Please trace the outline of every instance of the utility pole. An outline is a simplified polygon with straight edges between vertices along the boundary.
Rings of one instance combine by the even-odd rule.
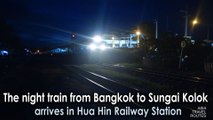
[[[186,41],[181,41],[181,50],[179,64],[179,69],[181,69],[182,63],[182,61],[183,51],[186,46]]]
[[[209,29],[210,29],[208,24],[207,33],[207,40],[209,40]]]
[[[186,15],[184,16],[185,18],[185,30],[184,37],[186,38],[188,35],[188,19],[189,15],[187,10],[183,10],[179,11],[182,12]]]
[[[156,18],[155,23],[156,26],[155,27],[155,38],[158,39],[158,20]]]
[[[167,15],[166,20],[166,29],[168,33],[169,30],[169,19]]]
[[[76,44],[76,35],[73,31],[71,34],[71,42],[72,40],[71,45],[71,51],[76,52],[77,47]]]
[[[114,44],[115,38],[114,34],[112,34],[112,48],[116,47],[115,46],[115,42]]]

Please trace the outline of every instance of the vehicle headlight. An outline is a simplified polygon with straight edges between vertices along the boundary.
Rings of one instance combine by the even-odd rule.
[[[90,44],[89,47],[89,49],[93,50],[97,49],[97,46],[94,44]]]
[[[105,50],[106,48],[106,46],[102,44],[102,46],[101,44],[99,48],[102,50]]]

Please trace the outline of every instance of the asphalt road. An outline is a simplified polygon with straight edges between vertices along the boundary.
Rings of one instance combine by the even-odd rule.
[[[4,101],[4,97],[3,93],[9,93],[13,95],[18,95],[20,96],[29,92],[30,94],[41,93],[45,93],[58,94],[60,93],[68,95],[72,92],[79,95],[91,95],[91,97],[94,93],[103,94],[107,94],[111,95],[119,93],[123,94],[127,94],[131,92],[133,94],[139,93],[143,94],[147,94],[150,92],[156,92],[153,87],[141,85],[141,83],[136,85],[125,83],[115,78],[94,72],[85,70],[78,67],[77,66],[81,63],[77,60],[74,62],[73,58],[65,59],[57,59],[49,57],[37,57],[35,58],[19,59],[20,63],[15,63],[13,64],[9,63],[2,67],[1,68],[0,86],[1,90],[1,98],[0,117],[6,119],[48,119],[97,119],[142,119],[145,117],[137,116],[95,116],[53,116],[35,116],[35,109],[40,108],[47,108],[47,106],[51,108],[68,108],[66,107],[74,108],[80,106],[91,108],[99,106],[106,106],[110,108],[115,107],[110,103],[66,103],[46,103],[48,102],[40,103],[36,103],[34,106],[29,103],[14,102],[6,103]],[[189,87],[185,86],[183,82],[177,84],[177,82],[168,82],[170,78],[163,76],[150,75],[143,73],[137,73],[137,75],[134,74],[133,76],[137,76],[141,78],[141,80],[148,78],[153,82],[156,82],[162,84],[169,86],[173,85],[180,88],[175,91],[176,92],[181,89],[187,91]],[[190,104],[188,105],[180,103],[171,106],[176,107],[181,107],[185,113],[181,118],[187,118],[191,111],[191,109],[196,109],[197,106],[205,106],[209,107],[212,101],[211,97],[213,96],[209,95],[210,103],[208,104]],[[129,106],[137,108],[142,107],[149,107],[155,105],[161,106],[165,106],[165,104],[150,104],[124,103],[120,103],[115,105],[122,107]],[[203,86],[197,91],[192,90],[189,92],[199,92],[197,93],[205,92],[210,94],[211,88],[208,83],[207,85],[208,87]],[[109,69],[112,71],[119,71],[114,68],[102,68],[105,69]],[[168,119],[178,119],[175,117],[165,117]],[[131,72],[127,71],[126,74],[131,74]],[[174,79],[182,79],[177,77]],[[208,113],[212,112],[210,109]],[[187,85],[191,85],[188,82]],[[199,86],[199,83],[195,85]],[[152,119],[156,119],[155,117]]]

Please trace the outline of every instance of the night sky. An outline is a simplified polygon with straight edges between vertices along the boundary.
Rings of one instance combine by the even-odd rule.
[[[15,29],[16,32],[21,38],[27,46],[62,45],[68,42],[71,37],[70,33],[74,32],[77,33],[78,37],[85,38],[101,33],[120,32],[125,32],[129,31],[136,26],[142,21],[152,21],[157,18],[159,21],[160,30],[165,31],[169,31],[174,32],[180,34],[184,34],[184,14],[179,11],[181,10],[188,9],[190,16],[191,21],[196,15],[199,19],[200,23],[197,27],[192,34],[196,39],[205,39],[207,26],[208,24],[212,25],[213,17],[211,4],[211,0],[207,1],[207,0],[201,1],[203,0],[5,0],[1,0],[0,5],[0,14],[3,19]]]

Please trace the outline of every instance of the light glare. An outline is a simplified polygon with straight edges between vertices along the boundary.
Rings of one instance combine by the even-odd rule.
[[[101,50],[105,50],[106,48],[106,46],[105,45],[101,45],[100,48]]]
[[[98,47],[94,44],[90,44],[89,47],[89,49],[94,50]]]
[[[93,41],[97,43],[101,42],[102,40],[101,36],[100,36],[97,35],[93,37]]]
[[[140,35],[141,34],[139,30],[138,32],[137,30],[136,35]]]
[[[199,24],[198,23],[198,22],[195,18],[195,20],[193,20],[193,23],[192,21],[193,25]]]

